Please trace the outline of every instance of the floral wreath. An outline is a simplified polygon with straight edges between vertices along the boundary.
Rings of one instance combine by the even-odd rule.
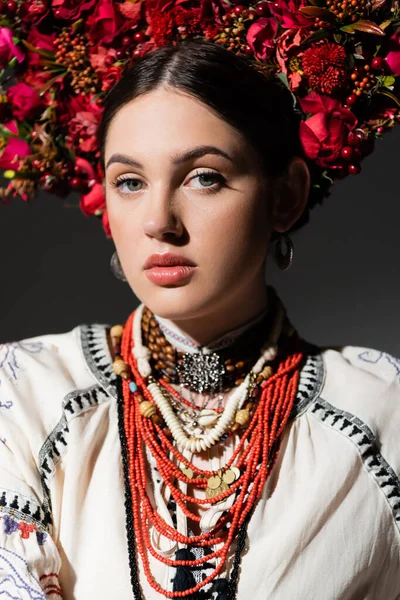
[[[373,151],[374,141],[400,121],[400,9],[398,0],[283,0],[239,3],[227,0],[0,0],[0,165],[5,184],[0,190],[5,203],[11,196],[32,200],[41,188],[63,198],[74,190],[80,193],[79,205],[84,214],[100,217],[107,236],[111,237],[103,189],[96,133],[101,120],[105,95],[135,60],[156,48],[176,44],[189,37],[211,40],[238,54],[247,56],[260,71],[280,77],[292,93],[295,107],[300,113],[300,142],[311,172],[310,208],[329,194],[334,181],[360,172],[362,159]]]

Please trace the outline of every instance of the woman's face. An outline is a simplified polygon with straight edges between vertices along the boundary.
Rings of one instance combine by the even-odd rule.
[[[263,265],[272,228],[269,217],[268,190],[253,151],[241,134],[196,99],[175,90],[160,88],[131,102],[120,109],[110,124],[105,147],[105,189],[111,231],[125,275],[135,295],[159,316],[176,320],[204,315],[223,301],[248,298],[259,289],[264,280]],[[175,268],[174,272],[184,274],[181,280],[164,280],[158,269],[151,276],[143,265],[152,254],[174,253],[191,260],[196,266],[190,270]],[[206,146],[210,149],[184,159],[183,154]]]

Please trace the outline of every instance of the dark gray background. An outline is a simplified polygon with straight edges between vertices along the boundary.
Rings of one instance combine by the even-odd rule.
[[[399,270],[399,254],[400,192],[398,188],[400,164],[400,126],[377,142],[375,152],[363,162],[361,175],[351,176],[337,184],[330,198],[312,211],[310,223],[292,237],[295,247],[293,266],[288,271],[280,273],[271,258],[267,269],[267,280],[276,287],[286,305],[291,320],[303,337],[319,345],[349,344],[376,348],[400,356],[398,308],[400,299]],[[44,194],[30,205],[16,199],[7,206],[0,205],[1,286],[0,303],[0,342],[12,341],[42,334],[66,331],[81,323],[97,322],[113,324],[125,320],[138,302],[127,285],[114,279],[108,266],[114,247],[112,241],[107,240],[97,219],[84,217],[78,208],[65,208],[61,199]]]

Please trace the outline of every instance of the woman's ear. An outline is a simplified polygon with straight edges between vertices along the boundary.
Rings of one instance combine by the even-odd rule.
[[[274,205],[272,215],[273,229],[279,232],[284,232],[290,229],[295,222],[300,218],[306,207],[309,195],[310,185],[310,174],[306,162],[300,157],[295,156],[291,161],[286,171],[285,176],[280,179],[274,194]]]

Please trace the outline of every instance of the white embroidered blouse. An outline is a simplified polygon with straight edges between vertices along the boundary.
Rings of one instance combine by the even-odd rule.
[[[311,345],[302,367],[295,405],[275,464],[248,527],[248,537],[239,572],[237,596],[238,600],[400,600],[400,360],[382,351],[363,347],[321,348]],[[0,346],[0,597],[10,599],[133,600],[128,557],[124,489],[115,382],[105,324],[81,325],[64,334],[45,335]],[[158,582],[171,591],[175,569],[151,560],[151,568]],[[185,347],[183,332],[165,319],[158,320],[170,342]],[[143,598],[157,600],[163,597],[150,587],[139,564],[139,577]],[[215,469],[224,465],[233,449],[233,441],[222,452],[209,455]],[[224,600],[223,592],[208,588],[207,594],[197,598]],[[185,533],[187,526],[183,515],[177,513],[177,527]],[[161,483],[153,473],[154,490]]]

